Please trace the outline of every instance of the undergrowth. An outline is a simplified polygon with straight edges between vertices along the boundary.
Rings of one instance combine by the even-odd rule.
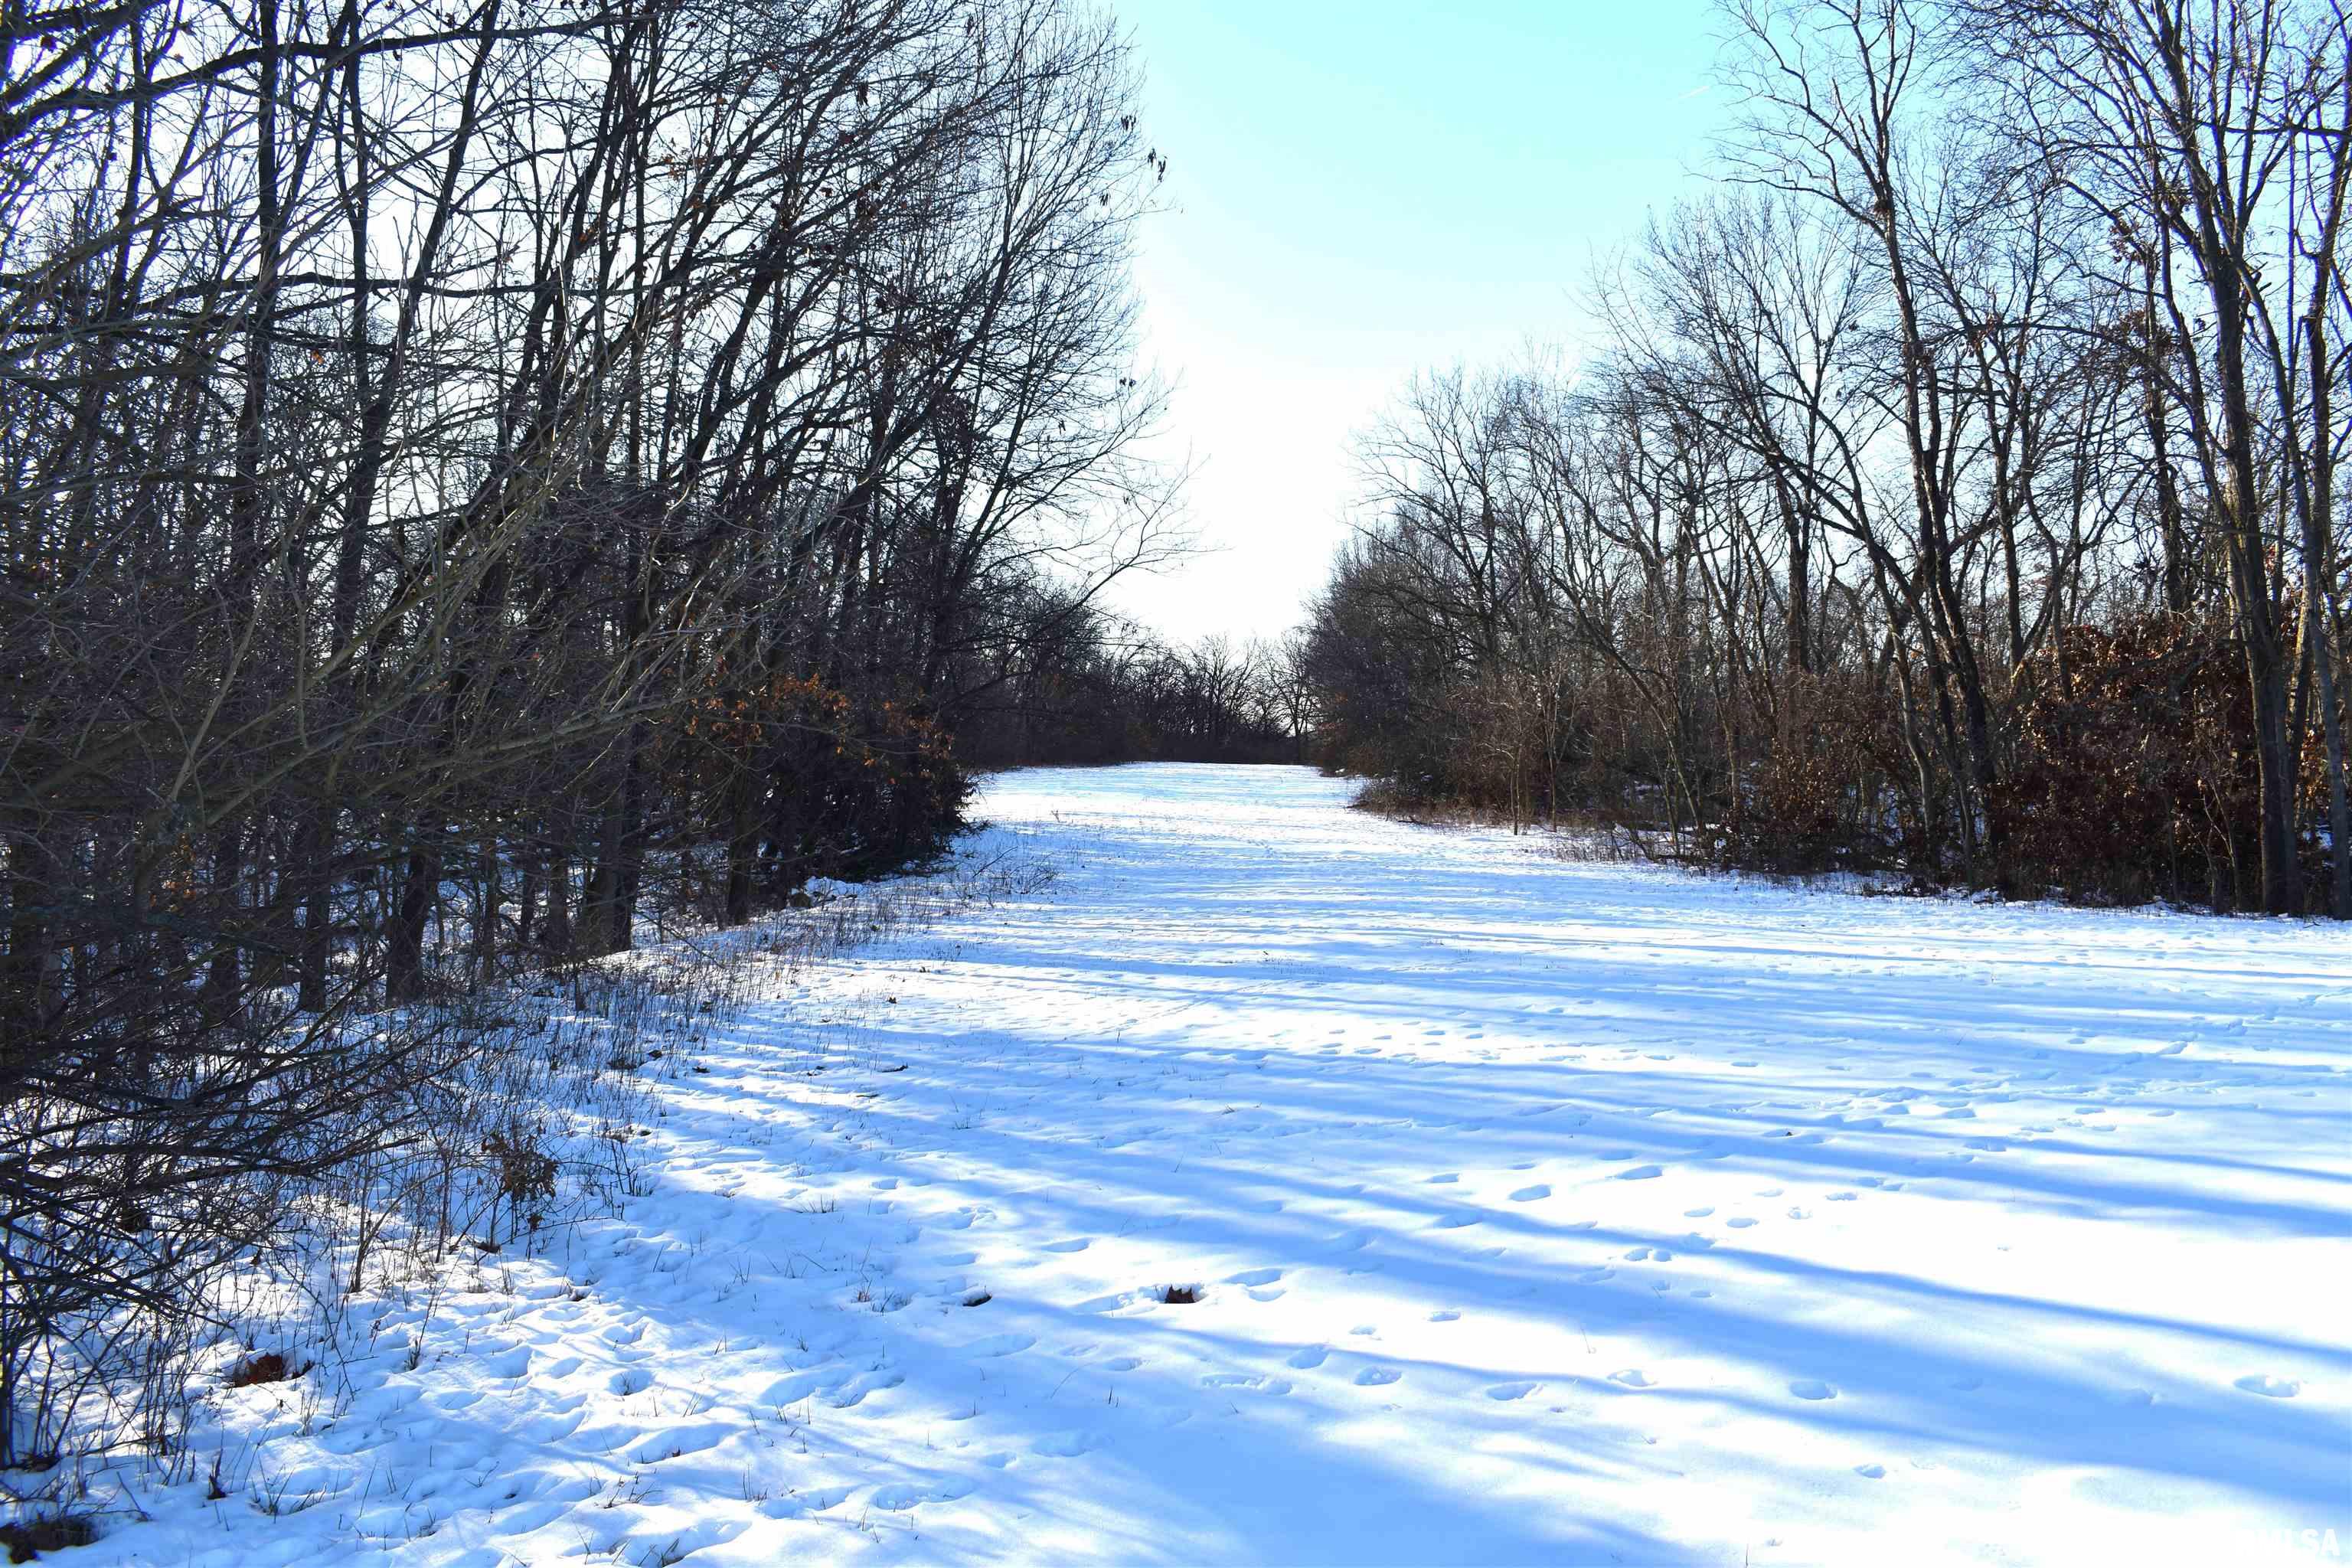
[[[654,947],[445,993],[391,1016],[350,1021],[374,1038],[429,1037],[443,1053],[374,1111],[396,1122],[402,1135],[335,1165],[320,1178],[219,1196],[224,1210],[271,1216],[268,1231],[185,1285],[183,1296],[61,1324],[29,1353],[16,1380],[16,1426],[42,1436],[0,1474],[1,1546],[28,1553],[83,1541],[110,1515],[138,1515],[142,1486],[205,1479],[214,1499],[239,1497],[268,1513],[298,1508],[255,1445],[234,1446],[225,1416],[238,1402],[262,1398],[305,1427],[334,1416],[352,1394],[352,1365],[390,1349],[413,1371],[423,1354],[420,1328],[454,1288],[500,1283],[506,1264],[551,1252],[583,1221],[618,1215],[652,1189],[657,1086],[702,1070],[696,1059],[717,1032],[751,1006],[784,1005],[812,967],[971,908],[1042,891],[1053,869],[1026,857],[964,854],[919,875],[849,889],[744,927],[682,933]],[[412,1308],[405,1346],[379,1344],[389,1303]]]

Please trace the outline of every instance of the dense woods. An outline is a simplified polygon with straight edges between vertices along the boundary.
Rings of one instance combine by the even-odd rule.
[[[1326,763],[1381,776],[1402,798],[1478,806],[1526,822],[1591,812],[1643,829],[1673,855],[1775,869],[1901,868],[1923,883],[2352,917],[2345,742],[2351,574],[2342,466],[2352,430],[2352,304],[2344,228],[2352,156],[2352,18],[2333,0],[1805,0],[1725,9],[1739,114],[1706,194],[1666,213],[1591,289],[1606,342],[1571,370],[1541,364],[1424,375],[1361,448],[1372,515],[1336,563],[1301,656]]]
[[[969,786],[953,739],[1046,651],[1083,644],[1101,586],[1171,548],[1171,481],[1136,455],[1161,395],[1131,363],[1128,251],[1166,164],[1139,123],[1127,47],[1110,25],[1050,0],[138,1],[10,7],[0,105],[0,1463],[56,1439],[27,1384],[48,1352],[124,1303],[155,1306],[272,1225],[294,1183],[415,1134],[415,1090],[449,1073],[468,1036],[437,1003],[488,979],[626,949],[647,920],[739,924],[817,876],[855,877],[924,857],[955,831]]]

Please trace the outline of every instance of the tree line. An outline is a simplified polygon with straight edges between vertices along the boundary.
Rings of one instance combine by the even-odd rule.
[[[1601,342],[1582,362],[1423,375],[1360,447],[1370,510],[1312,609],[1302,657],[1324,762],[1381,776],[1407,798],[1456,801],[1532,821],[1597,811],[1696,859],[1788,869],[1900,868],[1922,882],[2352,918],[2352,837],[2345,761],[2352,575],[2341,465],[2352,433],[2352,309],[2343,237],[2352,157],[2352,23],[2339,0],[1735,0],[1722,11],[1738,113],[1705,193],[1662,216],[1591,285]]]
[[[1213,635],[1177,644],[1105,611],[1071,617],[1061,637],[1037,640],[1014,651],[989,703],[968,719],[958,738],[959,753],[978,766],[1087,765],[1142,761],[1207,763],[1298,763],[1307,760],[1308,697],[1299,675],[1296,637],[1242,641]]]
[[[164,1304],[238,1182],[299,1179],[391,1135],[364,1108],[448,1064],[404,1018],[454,988],[628,948],[651,918],[740,924],[816,875],[857,876],[935,851],[959,826],[969,782],[953,737],[1039,649],[1071,647],[1104,584],[1174,547],[1171,477],[1138,455],[1162,395],[1134,366],[1128,254],[1168,164],[1139,123],[1134,62],[1114,26],[1058,0],[34,0],[0,23],[0,1463],[23,1457],[22,1379],[80,1312]]]

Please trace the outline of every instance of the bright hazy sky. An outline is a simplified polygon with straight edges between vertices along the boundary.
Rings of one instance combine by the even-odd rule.
[[[1114,589],[1115,605],[1171,637],[1275,635],[1297,623],[1346,527],[1355,490],[1349,442],[1417,368],[1505,360],[1529,344],[1572,342],[1580,329],[1576,299],[1593,256],[1619,247],[1684,191],[1719,122],[1724,94],[1711,89],[1718,22],[1705,0],[1109,0],[1139,47],[1145,130],[1171,162],[1163,212],[1146,222],[1139,261],[1147,363],[1176,384],[1167,450],[1197,460],[1188,510],[1208,554]]]

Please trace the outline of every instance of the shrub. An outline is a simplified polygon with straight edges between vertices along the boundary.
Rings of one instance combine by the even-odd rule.
[[[2035,895],[2054,888],[2073,897],[2126,903],[2156,898],[2203,901],[2221,910],[2258,900],[2259,774],[2251,702],[2236,638],[2218,622],[2151,615],[2108,626],[2065,627],[2020,675],[2029,695],[2018,709],[2015,760],[1988,803],[1998,851],[1996,876],[2008,890]]]

